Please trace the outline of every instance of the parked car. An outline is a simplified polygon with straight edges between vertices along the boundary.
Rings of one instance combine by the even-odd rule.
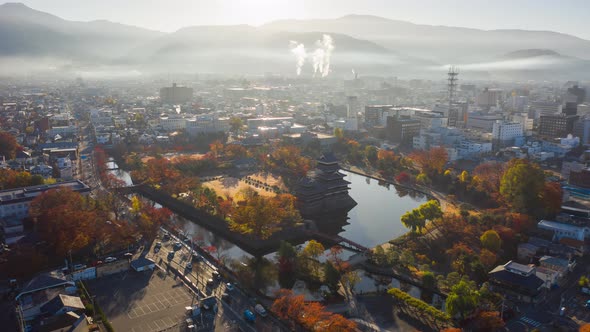
[[[255,322],[255,318],[256,318],[255,314],[251,311],[247,309],[244,312],[244,316],[245,320],[252,323]]]
[[[217,299],[215,296],[211,296],[201,300],[201,307],[205,310],[215,309],[215,307],[217,304]]]
[[[199,253],[193,252],[192,254],[192,258],[193,262],[199,262],[203,260],[202,258],[203,257],[198,254]]]
[[[585,304],[585,308],[589,308],[590,310],[590,300],[588,300]]]
[[[221,276],[218,271],[213,271],[212,273],[212,277],[216,280],[218,281],[221,280]]]
[[[261,317],[265,317],[267,316],[267,312],[264,307],[260,304],[256,304],[255,309],[255,310]]]
[[[185,266],[186,270],[192,270],[192,263],[189,262],[186,266],[186,268]]]
[[[226,290],[231,292],[232,291],[235,289],[235,286],[231,283],[228,282],[226,285]]]
[[[182,243],[180,242],[176,242],[174,245],[174,250],[177,251],[181,249],[182,249]]]
[[[210,277],[207,281],[206,285],[207,283],[207,287],[208,285],[209,287],[213,286],[214,282],[215,281],[211,278]]]
[[[231,298],[230,294],[228,294],[227,292],[222,294],[221,299],[228,304],[232,303],[231,302]]]
[[[74,271],[84,269],[88,266],[81,264],[75,264],[73,267],[73,269]]]
[[[129,252],[126,253],[122,256],[129,258],[133,257],[133,254]]]
[[[170,235],[166,233],[165,235],[164,233],[162,240],[165,242],[170,240]]]
[[[168,261],[169,260],[172,260],[174,258],[175,254],[175,252],[174,251],[170,251],[167,256]]]
[[[105,258],[104,262],[108,263],[113,262],[117,260],[117,258],[113,257],[109,257]]]

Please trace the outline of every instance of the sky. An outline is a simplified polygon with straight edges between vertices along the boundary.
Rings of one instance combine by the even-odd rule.
[[[511,29],[548,30],[570,34],[590,40],[590,22],[587,17],[590,12],[590,0],[414,0],[410,1],[394,0],[20,0],[30,7],[56,15],[69,20],[87,21],[101,19],[163,31],[174,31],[185,26],[240,24],[260,25],[274,20],[285,19],[334,18],[350,14],[363,14],[374,15],[421,24],[456,26],[483,29]]]

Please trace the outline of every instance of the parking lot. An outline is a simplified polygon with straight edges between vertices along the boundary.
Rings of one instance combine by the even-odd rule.
[[[131,271],[127,273],[107,277],[86,282],[90,293],[96,296],[95,300],[101,307],[116,331],[146,332],[159,331],[186,331],[185,316],[185,307],[190,306],[193,301],[193,296],[183,285],[181,281],[159,270],[142,272]]]

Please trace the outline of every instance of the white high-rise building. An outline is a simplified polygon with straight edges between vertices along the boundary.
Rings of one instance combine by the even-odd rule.
[[[501,120],[497,120],[493,125],[492,132],[492,139],[498,141],[504,142],[513,140],[518,137],[523,137],[523,127],[521,123],[515,122],[509,123]]]

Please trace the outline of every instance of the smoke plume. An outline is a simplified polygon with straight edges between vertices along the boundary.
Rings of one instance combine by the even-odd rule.
[[[330,35],[324,34],[321,40],[316,41],[316,49],[313,54],[313,60],[314,76],[319,73],[321,77],[325,77],[329,74],[330,70],[330,62],[332,53],[334,49],[334,45],[332,37]]]
[[[304,44],[300,43],[296,41],[290,41],[290,49],[291,53],[295,55],[296,59],[296,73],[298,76],[301,74],[301,70],[305,62],[307,55]]]

